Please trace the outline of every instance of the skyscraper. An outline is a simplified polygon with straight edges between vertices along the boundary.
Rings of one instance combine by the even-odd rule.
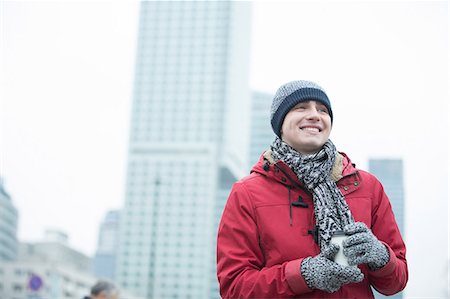
[[[222,179],[226,176],[237,178],[243,175],[247,166],[248,114],[250,108],[248,83],[250,26],[250,4],[243,2],[213,1],[157,1],[141,3],[139,34],[128,160],[126,197],[120,225],[120,242],[116,274],[117,281],[121,286],[140,298],[210,298],[216,289],[214,248],[216,234],[217,218],[223,204]]]
[[[119,228],[119,218],[120,216],[119,211],[114,210],[112,211],[108,211],[100,227],[98,239],[98,245],[96,253],[93,260],[93,268],[95,276],[100,278],[104,278],[115,281],[115,264],[117,252]]]
[[[12,203],[10,195],[6,191],[3,184],[3,180],[0,176],[0,261],[8,261],[15,260],[17,256],[18,247],[17,234],[17,230],[18,214],[17,210]]]
[[[369,171],[377,177],[382,184],[385,190],[385,192],[389,198],[392,206],[396,221],[403,236],[404,236],[404,195],[403,172],[403,161],[400,159],[369,159]],[[388,297],[390,298],[399,299],[404,297],[401,293]],[[387,297],[377,293],[375,298],[387,298]]]
[[[271,127],[270,120],[270,111],[273,95],[256,91],[252,93],[251,118],[251,123],[250,128],[251,132],[250,137],[250,166],[254,165],[258,160],[263,152],[269,149],[276,136]]]
[[[404,233],[404,195],[403,172],[403,161],[400,159],[369,159],[369,171],[377,177],[382,184],[390,200],[397,223],[403,236]]]

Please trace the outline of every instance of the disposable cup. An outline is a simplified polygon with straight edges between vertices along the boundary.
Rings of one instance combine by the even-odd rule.
[[[339,246],[339,250],[335,256],[334,261],[339,264],[346,266],[349,266],[347,257],[343,254],[343,246],[342,244],[344,240],[348,237],[343,231],[339,230],[335,231],[330,241],[330,242]]]

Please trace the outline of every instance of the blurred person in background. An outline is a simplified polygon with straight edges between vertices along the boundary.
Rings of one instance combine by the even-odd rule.
[[[108,281],[104,280],[101,280],[91,287],[90,296],[87,296],[82,299],[119,299],[119,292],[118,290],[114,284]]]
[[[274,96],[271,109],[271,124],[276,136],[269,150],[264,153],[249,175],[234,184],[225,207],[219,227],[217,243],[217,272],[222,298],[374,298],[371,287],[386,295],[398,293],[406,286],[408,275],[405,245],[394,217],[390,202],[380,182],[370,173],[357,169],[346,154],[338,152],[329,138],[332,129],[333,117],[330,100],[324,90],[318,84],[308,81],[294,81],[281,86]],[[346,238],[340,246],[329,242],[336,231],[344,232]],[[339,264],[333,260],[340,249],[349,264]]]

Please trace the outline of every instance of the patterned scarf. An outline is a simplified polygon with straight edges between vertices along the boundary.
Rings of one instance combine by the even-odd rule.
[[[331,171],[335,161],[337,152],[335,147],[331,140],[327,141],[318,153],[309,155],[304,155],[298,152],[279,138],[277,136],[271,147],[273,157],[276,161],[281,160],[285,163],[292,169],[299,179],[312,194],[313,196],[315,218],[319,229],[319,244],[322,250],[328,245],[334,231],[338,230],[342,230],[344,226],[354,222],[353,218],[344,197],[331,177]]]

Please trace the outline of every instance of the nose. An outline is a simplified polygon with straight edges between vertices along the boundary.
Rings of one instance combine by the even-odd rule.
[[[319,112],[316,107],[310,107],[312,108],[308,109],[307,119],[312,120],[316,120],[316,121],[320,120],[320,116]]]

